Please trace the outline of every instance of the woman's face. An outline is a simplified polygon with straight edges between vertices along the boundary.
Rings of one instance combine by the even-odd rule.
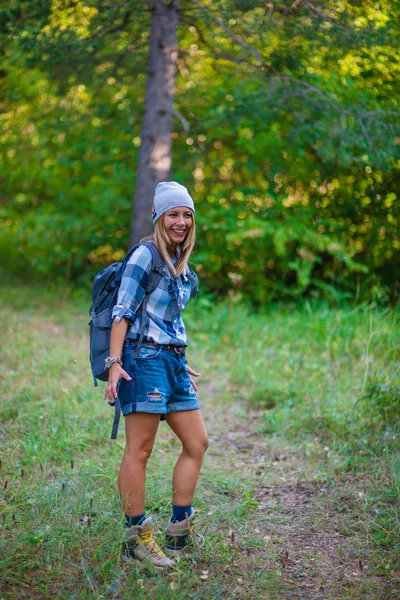
[[[193,225],[193,214],[191,210],[185,207],[177,207],[166,212],[164,216],[164,225],[166,233],[173,244],[178,244],[182,243]]]

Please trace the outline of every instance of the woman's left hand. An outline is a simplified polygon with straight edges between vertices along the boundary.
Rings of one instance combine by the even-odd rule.
[[[188,373],[191,377],[190,376],[190,381],[193,387],[196,392],[198,391],[198,388],[194,380],[193,381],[193,377],[198,377],[202,374],[195,371],[190,367],[187,365],[186,364],[186,369]]]

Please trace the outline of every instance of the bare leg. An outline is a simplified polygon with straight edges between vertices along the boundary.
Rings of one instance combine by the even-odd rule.
[[[145,479],[146,473],[146,465],[153,448],[155,437],[160,421],[160,416],[155,414],[143,413],[133,413],[125,416],[126,442],[125,453],[121,464],[118,481],[118,486],[124,511],[128,516],[138,516],[144,512]]]
[[[203,458],[208,446],[208,440],[206,431],[200,410],[194,410],[190,411],[180,411],[169,413],[166,417],[167,423],[178,437],[182,443],[182,451],[179,457],[174,470],[172,483],[173,491],[173,504],[181,506],[186,506],[192,503],[202,464]]]

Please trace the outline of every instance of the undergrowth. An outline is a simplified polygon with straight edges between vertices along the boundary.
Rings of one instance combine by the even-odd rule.
[[[285,522],[285,505],[277,502],[272,513],[265,516],[255,494],[272,476],[281,481],[279,456],[272,459],[277,474],[243,471],[239,461],[226,462],[211,446],[195,501],[199,520],[205,534],[205,544],[170,573],[160,573],[143,566],[122,566],[119,560],[122,526],[116,479],[123,448],[123,431],[115,444],[108,439],[112,413],[104,401],[102,388],[93,388],[87,360],[87,305],[79,299],[61,299],[40,289],[6,288],[2,288],[1,341],[1,513],[0,591],[3,598],[157,598],[161,600],[195,598],[295,598],[295,584],[282,581],[282,545],[267,544],[254,530],[274,524],[276,535]],[[238,417],[266,448],[291,454],[298,461],[297,482],[312,472],[313,487],[331,490],[331,508],[327,500],[316,522],[321,528],[337,501],[346,517],[340,523],[341,533],[357,544],[361,564],[368,562],[371,574],[392,581],[396,578],[399,555],[398,502],[400,497],[399,424],[399,336],[397,311],[370,306],[332,308],[326,305],[272,306],[258,314],[230,301],[216,306],[204,299],[197,302],[187,311],[186,322],[190,340],[189,364],[203,373],[199,389],[210,396],[216,420],[224,418],[224,435]],[[161,529],[170,515],[170,474],[180,446],[164,424],[149,465],[148,508]],[[343,491],[353,480],[357,482],[358,494]],[[242,408],[233,415],[231,408],[236,401]],[[236,452],[247,452],[245,443]]]

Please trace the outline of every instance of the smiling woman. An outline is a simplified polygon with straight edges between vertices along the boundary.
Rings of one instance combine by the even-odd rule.
[[[139,323],[131,308],[133,300],[138,306],[142,303],[149,285],[152,268],[152,252],[146,244],[141,245],[133,252],[124,271],[113,316],[109,356],[105,361],[110,374],[104,397],[112,404],[118,396],[125,417],[126,445],[118,480],[120,494],[126,518],[125,539],[121,556],[126,560],[147,560],[157,567],[170,567],[175,562],[166,556],[153,538],[153,523],[151,517],[146,518],[144,504],[146,464],[151,453],[160,420],[164,419],[182,443],[182,452],[175,466],[172,483],[172,515],[166,529],[166,549],[178,555],[189,543],[194,515],[192,503],[204,455],[208,444],[206,432],[199,408],[196,383],[189,377],[200,375],[186,365],[185,350],[187,345],[186,333],[181,314],[197,286],[196,275],[188,268],[188,261],[195,242],[194,203],[186,188],[175,182],[162,182],[156,187],[152,214],[155,225],[154,235],[146,239],[155,245],[164,262],[162,269],[157,267],[160,277],[157,286],[148,298],[144,323]]]
[[[154,236],[149,237],[153,240],[163,256],[170,271],[174,276],[181,275],[187,268],[187,264],[195,242],[195,225],[194,216],[195,210],[193,201],[186,188],[174,182],[162,182],[157,185],[155,193],[152,213],[155,226]],[[171,260],[175,255],[176,261]]]
[[[171,245],[176,247],[178,243],[182,243],[193,224],[193,215],[192,211],[185,208],[176,208],[167,212],[164,217],[164,223],[165,231],[171,241]]]

